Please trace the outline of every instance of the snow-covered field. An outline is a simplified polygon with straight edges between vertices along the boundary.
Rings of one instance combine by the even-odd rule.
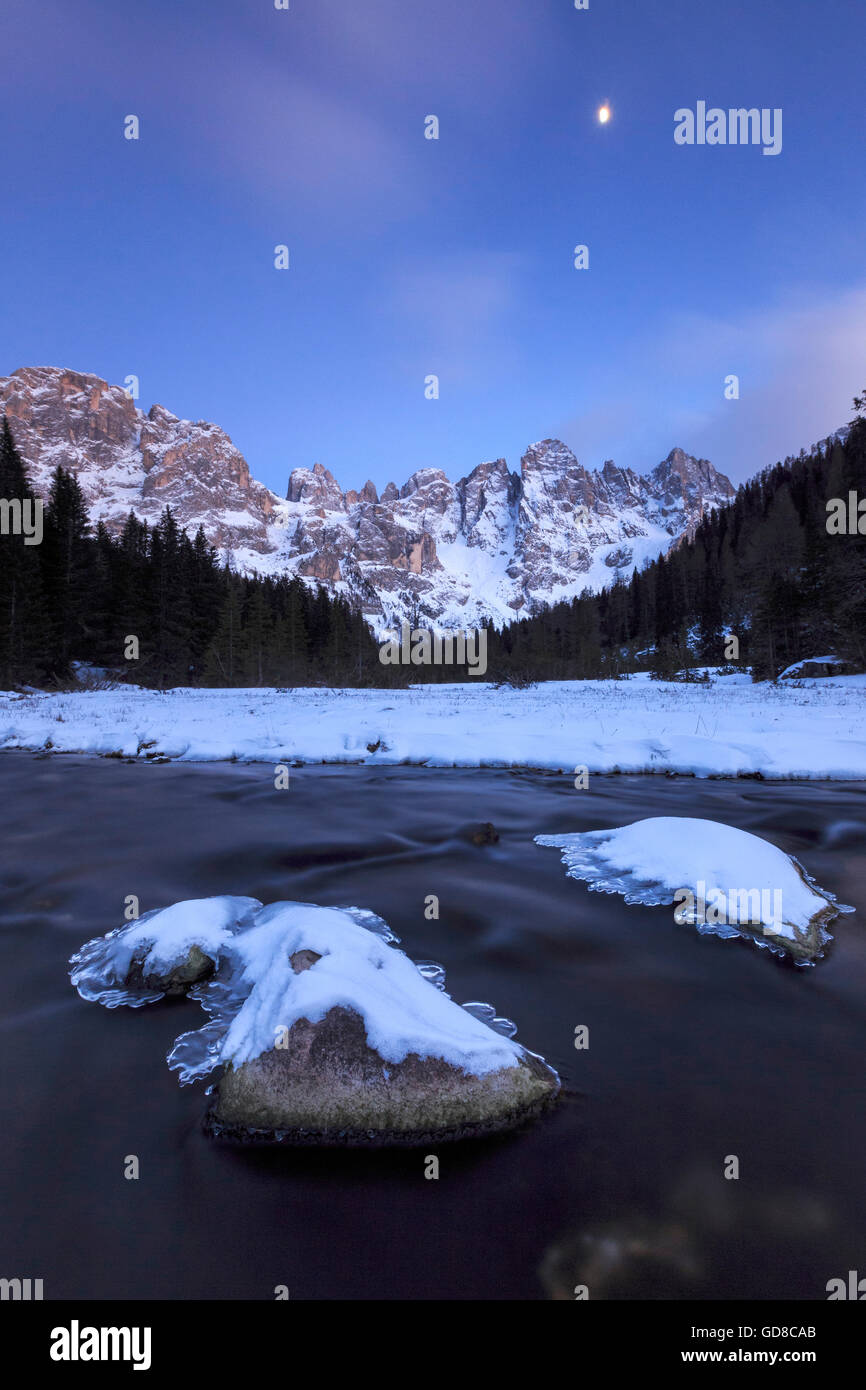
[[[50,694],[0,694],[0,748],[204,761],[397,764],[410,763],[444,767],[525,767],[569,771],[584,767],[590,772],[670,772],[702,776],[759,774],[768,778],[866,779],[866,676],[803,681],[795,685],[752,684],[746,675],[715,678],[710,685],[660,683],[639,676],[626,681],[555,682],[524,690],[497,689],[488,684],[415,687],[410,690],[299,689],[286,691],[178,689],[163,693],[128,687],[102,691]]]

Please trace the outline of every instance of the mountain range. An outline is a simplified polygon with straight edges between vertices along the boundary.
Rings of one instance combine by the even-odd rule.
[[[285,499],[255,480],[244,457],[218,424],[181,419],[157,403],[144,413],[127,391],[94,375],[50,367],[25,367],[0,380],[0,413],[5,412],[37,495],[46,495],[58,464],[76,474],[92,519],[117,532],[130,512],[153,524],[167,504],[191,535],[201,525],[210,541],[240,570],[295,574],[347,595],[377,629],[402,621],[469,628],[490,617],[497,624],[534,613],[587,588],[597,590],[667,550],[692,533],[704,513],[733,499],[734,487],[711,463],[676,448],[646,475],[606,462],[601,470],[586,470],[563,442],[549,438],[528,447],[515,474],[502,458],[481,463],[455,484],[438,468],[417,469],[401,487],[390,481],[380,494],[369,480],[360,491],[344,490],[321,463],[291,471]]]

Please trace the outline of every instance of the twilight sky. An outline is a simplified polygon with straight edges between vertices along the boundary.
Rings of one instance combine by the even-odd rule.
[[[643,472],[678,444],[740,480],[849,420],[853,393],[866,385],[866,118],[862,0],[591,0],[586,12],[565,0],[293,0],[284,12],[270,0],[46,0],[7,8],[3,24],[0,376],[21,365],[56,365],[97,373],[114,383],[138,375],[143,409],[157,400],[179,415],[218,422],[244,453],[255,476],[283,494],[290,469],[322,461],[345,487],[404,480],[416,467],[439,466],[454,478],[499,455],[515,468],[530,441],[559,436],[592,468],[609,457]],[[783,108],[783,151],[773,158],[754,146],[676,146],[673,112],[701,101],[712,107]],[[590,269],[573,268],[573,247],[589,245]],[[124,139],[124,117],[139,116],[140,140]],[[439,375],[440,399],[425,400],[424,377]],[[739,375],[740,400],[725,400],[724,378]],[[274,269],[276,245],[289,245],[290,269]],[[440,140],[424,139],[425,116],[439,117]],[[607,127],[594,118],[604,100],[614,113]]]

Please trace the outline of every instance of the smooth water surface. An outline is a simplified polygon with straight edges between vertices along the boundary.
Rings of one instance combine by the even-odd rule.
[[[866,1149],[866,788],[861,784],[784,784],[627,776],[594,777],[582,792],[565,776],[498,771],[341,767],[293,768],[289,790],[276,791],[270,766],[148,764],[7,752],[0,760],[2,847],[0,918],[3,1060],[1,1275],[44,1279],[45,1298],[269,1298],[284,1284],[293,1299],[572,1298],[575,1284],[587,1283],[591,1297],[825,1298],[828,1279],[866,1268],[864,1160]],[[518,1024],[518,1039],[558,1068],[565,1087],[558,1109],[525,1132],[463,1147],[441,1146],[439,1181],[424,1179],[424,1152],[240,1151],[211,1142],[200,1131],[205,1086],[179,1087],[164,1058],[177,1035],[206,1021],[196,1004],[180,1001],[110,1012],[80,1000],[67,982],[67,958],[84,940],[121,925],[125,896],[136,893],[143,911],[185,898],[228,893],[370,907],[390,924],[413,959],[441,961],[457,1001],[487,1000]],[[533,845],[533,835],[614,826],[655,814],[716,818],[774,840],[857,913],[836,919],[827,958],[803,971],[744,942],[707,937],[673,922],[673,908],[632,906],[567,879],[558,852]],[[471,831],[484,821],[496,825],[498,844],[475,845]],[[425,919],[425,898],[439,897],[440,919]],[[589,1049],[574,1049],[575,1028],[589,1027]],[[128,1155],[140,1159],[139,1180],[123,1177]],[[738,1180],[724,1178],[732,1156],[740,1163]]]

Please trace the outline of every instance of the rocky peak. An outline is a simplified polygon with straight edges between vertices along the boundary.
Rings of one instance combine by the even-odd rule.
[[[544,509],[554,501],[565,507],[594,506],[597,499],[599,475],[589,473],[579,462],[569,447],[559,440],[548,439],[530,446],[521,460],[521,476],[523,497],[534,513],[540,505]]]
[[[370,503],[375,503],[379,501],[377,490],[372,481],[368,479],[359,495],[359,500]]]
[[[602,466],[601,475],[609,490],[615,495],[629,494],[635,491],[640,485],[639,477],[630,469],[624,469],[615,464],[614,460],[606,460]]]
[[[521,461],[521,476],[524,482],[537,478],[543,482],[547,480],[555,480],[573,473],[584,471],[570,448],[561,441],[553,439],[546,439],[530,445],[525,452]]]
[[[88,459],[108,464],[117,450],[129,446],[137,436],[139,412],[127,391],[96,376],[52,367],[18,368],[11,376],[0,381],[0,406],[9,417],[17,443],[33,469],[38,470],[43,462],[53,470],[60,459],[54,456],[57,444],[63,443],[71,459],[81,458],[85,450]]]
[[[509,471],[504,458],[478,464],[468,476],[456,485],[462,512],[462,526],[469,546],[483,546],[496,540],[502,542],[513,523],[513,508],[521,487],[520,479]]]
[[[131,509],[153,524],[166,504],[171,506],[180,524],[192,532],[203,523],[211,541],[220,547],[232,547],[240,537],[253,549],[266,544],[266,527],[276,500],[269,490],[251,480],[247,463],[225,432],[212,423],[184,421],[156,403],[145,416],[127,391],[94,375],[50,367],[22,368],[0,382],[0,411],[6,412],[35,489],[45,496],[58,464],[76,475],[92,517],[117,530]],[[243,526],[222,519],[228,515],[245,517]]]
[[[453,490],[453,485],[442,470],[434,468],[424,468],[414,472],[400,490],[399,496],[405,499],[421,489],[440,488]]]
[[[719,473],[708,460],[695,458],[676,446],[663,461],[659,463],[649,476],[651,484],[660,495],[661,500],[668,505],[701,500],[717,505],[734,497],[734,490],[728,479]]]
[[[331,473],[321,463],[316,462],[311,470],[303,468],[293,470],[290,476],[287,497],[289,502],[305,502],[316,508],[334,509],[343,509],[345,504],[342,490]]]
[[[93,519],[119,530],[130,509],[153,524],[167,504],[191,534],[201,525],[214,545],[231,551],[237,568],[291,574],[337,587],[380,626],[406,619],[465,627],[493,618],[496,622],[607,583],[692,533],[705,509],[733,497],[732,485],[707,462],[676,448],[646,476],[606,460],[600,471],[587,471],[564,442],[548,438],[528,446],[516,475],[502,458],[482,462],[454,484],[439,468],[418,468],[400,489],[390,481],[379,495],[372,481],[344,494],[332,473],[320,463],[291,471],[285,501],[252,479],[246,460],[222,428],[206,421],[189,422],[157,403],[144,415],[126,391],[95,376],[50,367],[22,368],[0,382],[0,414],[5,410],[36,490],[45,496],[58,463],[76,473]]]
[[[160,405],[153,405],[142,423],[139,440],[142,464],[148,476],[145,485],[147,490],[162,489],[174,482],[179,482],[182,490],[193,480],[210,489],[231,485],[244,493],[250,493],[251,483],[249,469],[245,459],[220,428],[207,422],[194,423],[179,418]],[[270,498],[260,498],[267,514],[271,509]]]

